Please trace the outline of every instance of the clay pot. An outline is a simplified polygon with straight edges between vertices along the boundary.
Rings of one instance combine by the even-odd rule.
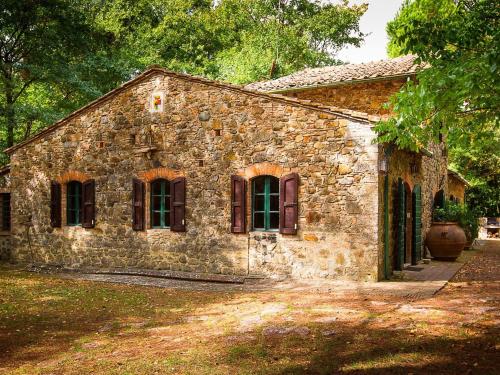
[[[464,230],[455,222],[433,222],[426,236],[425,243],[429,250],[433,258],[453,261],[460,255],[467,241]]]

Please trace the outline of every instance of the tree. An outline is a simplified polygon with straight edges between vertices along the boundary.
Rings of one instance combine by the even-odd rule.
[[[387,29],[390,39],[387,51],[393,56],[412,53],[417,55],[417,62],[426,67],[418,73],[416,81],[409,81],[399,93],[392,97],[389,104],[395,115],[390,120],[382,122],[376,127],[381,142],[395,142],[399,147],[416,150],[430,142],[436,142],[441,134],[445,134],[450,152],[450,159],[454,168],[472,182],[469,197],[472,204],[479,206],[483,213],[498,216],[500,184],[500,152],[499,129],[500,87],[498,70],[500,47],[500,8],[497,2],[489,0],[407,0],[402,7],[394,20],[388,23]]]
[[[481,216],[496,217],[500,217],[500,157],[499,153],[500,147],[500,127],[493,128],[488,126],[485,131],[475,134],[474,137],[462,137],[456,133],[451,134],[449,140],[452,146],[449,154],[452,168],[464,175],[471,184],[471,186],[467,191],[466,197],[467,201],[471,206],[476,207],[478,212]]]
[[[66,53],[70,50],[76,51],[81,43],[85,43],[84,39],[78,37],[85,34],[85,27],[78,15],[68,10],[62,2],[57,0],[39,1],[27,1],[5,0],[0,7],[0,60],[2,104],[1,113],[6,125],[6,146],[12,146],[14,142],[14,133],[16,129],[16,104],[18,100],[34,83],[49,79],[52,73],[51,68],[62,60],[67,60]],[[77,31],[83,31],[80,35]]]
[[[433,140],[437,140],[439,135],[455,131],[471,136],[481,131],[486,127],[495,128],[498,124],[499,106],[499,80],[498,67],[500,48],[500,8],[493,0],[414,0],[405,2],[395,19],[386,26],[390,38],[389,51],[393,54],[414,54],[418,56],[417,63],[425,64],[426,68],[417,75],[417,81],[408,83],[401,92],[392,98],[390,106],[396,114],[391,120],[382,123],[377,127],[380,141],[393,141],[401,147],[415,150]]]
[[[359,29],[359,20],[366,10],[368,5],[349,6],[347,1],[334,5],[319,1],[297,0],[222,0],[216,11],[216,16],[219,23],[226,23],[235,13],[239,15],[238,23],[233,26],[245,25],[243,32],[239,32],[234,43],[229,45],[216,57],[219,73],[219,78],[236,83],[246,83],[258,80],[274,78],[294,72],[303,68],[339,64],[334,55],[340,49],[349,44],[359,46],[364,36]]]
[[[299,69],[337,63],[334,57],[335,52],[348,44],[359,45],[364,36],[359,29],[359,19],[367,9],[367,5],[349,6],[347,0],[335,5],[329,4],[316,0],[222,0],[215,2],[207,0],[174,0],[166,2],[162,0],[117,0],[105,2],[102,7],[100,0],[94,0],[97,21],[121,40],[123,51],[128,51],[127,58],[141,68],[151,64],[160,64],[170,69],[236,83],[246,83],[261,79],[267,79],[290,73]]]

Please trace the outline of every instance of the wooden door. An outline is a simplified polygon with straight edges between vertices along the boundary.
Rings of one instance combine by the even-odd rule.
[[[421,233],[422,229],[422,220],[421,193],[421,189],[420,185],[416,185],[413,190],[412,197],[413,224],[412,239],[412,254],[411,261],[412,265],[416,265],[419,260],[421,260],[422,248],[422,237]]]
[[[397,196],[398,196],[396,209],[397,213],[397,240],[396,244],[395,265],[395,270],[401,270],[403,269],[405,253],[405,236],[406,232],[405,228],[406,204],[406,195],[405,188],[403,180],[399,177],[398,182]]]
[[[412,192],[410,187],[408,183],[404,182],[405,194],[405,244],[404,259],[404,263],[410,263],[411,259],[412,249],[412,236],[413,230],[412,197]]]

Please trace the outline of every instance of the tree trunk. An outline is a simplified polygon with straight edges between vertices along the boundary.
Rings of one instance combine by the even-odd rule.
[[[11,77],[5,77],[4,81],[5,85],[5,96],[6,100],[5,107],[5,111],[7,131],[7,147],[10,147],[14,145],[14,139],[15,119],[14,100],[14,96],[13,83]]]

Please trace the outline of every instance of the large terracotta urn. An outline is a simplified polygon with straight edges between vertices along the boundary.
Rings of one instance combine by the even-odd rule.
[[[426,236],[425,243],[429,250],[433,258],[453,261],[458,257],[459,257],[467,241],[464,230],[455,222],[433,222]]]

